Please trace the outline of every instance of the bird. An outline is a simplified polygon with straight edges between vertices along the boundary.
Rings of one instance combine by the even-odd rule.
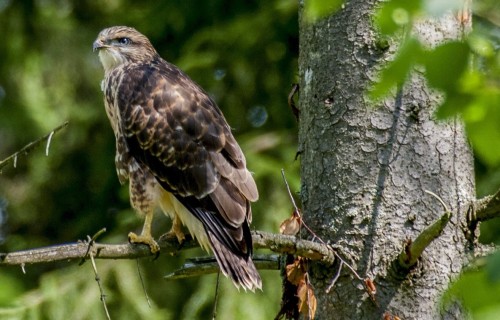
[[[154,213],[157,207],[173,220],[172,227],[167,236],[176,236],[180,244],[185,238],[183,224],[205,251],[212,251],[223,274],[232,280],[236,287],[254,291],[262,288],[262,280],[252,260],[253,247],[250,226],[252,218],[251,202],[257,201],[259,196],[256,184],[251,172],[247,169],[245,157],[220,109],[208,93],[177,67],[161,58],[147,37],[132,27],[114,26],[101,30],[93,44],[93,51],[97,52],[104,71],[104,78],[101,83],[105,107],[116,141],[115,164],[119,180],[123,185],[128,179],[131,206],[145,219],[141,234],[129,233],[129,242],[148,245],[152,253],[159,253],[160,249],[151,232]]]

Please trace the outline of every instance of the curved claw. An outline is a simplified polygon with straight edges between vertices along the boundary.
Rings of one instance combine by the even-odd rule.
[[[128,235],[128,239],[130,243],[135,244],[145,244],[149,246],[151,253],[156,254],[154,255],[158,256],[160,252],[160,247],[157,242],[156,242],[152,236],[142,235],[138,235],[132,232],[131,231]]]
[[[183,231],[182,230],[182,224],[179,218],[175,217],[172,224],[171,230],[164,235],[168,238],[174,237],[175,236],[180,244],[182,244],[183,243],[185,239],[185,235]]]

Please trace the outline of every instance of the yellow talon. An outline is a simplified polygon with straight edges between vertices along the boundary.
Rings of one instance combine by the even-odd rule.
[[[130,232],[128,235],[129,242],[135,244],[145,244],[149,246],[152,253],[158,256],[160,251],[160,247],[154,239],[151,234],[151,225],[153,217],[152,211],[150,211],[145,214],[145,219],[142,231],[140,235],[135,234],[134,232]]]
[[[179,218],[175,217],[172,224],[171,230],[164,235],[167,238],[171,238],[175,236],[180,244],[182,244],[183,243],[185,239],[185,235],[183,231],[182,230],[182,224]]]
[[[128,239],[130,243],[137,244],[145,244],[149,246],[150,248],[151,253],[156,254],[160,253],[160,247],[156,241],[154,240],[152,236],[144,235],[136,235],[135,233],[131,232],[128,235]]]

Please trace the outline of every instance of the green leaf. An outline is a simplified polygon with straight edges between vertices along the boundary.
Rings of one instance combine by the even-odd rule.
[[[379,82],[375,84],[370,92],[370,97],[375,100],[380,99],[388,94],[389,90],[399,84],[404,83],[411,69],[418,59],[422,50],[420,43],[415,38],[411,38],[404,43],[395,59],[382,71],[381,77]]]
[[[468,45],[463,42],[451,42],[440,45],[431,51],[425,53],[424,60],[426,71],[427,79],[430,85],[447,93],[451,93],[456,91],[458,86],[459,81],[463,73],[466,69],[470,50]]]
[[[422,3],[425,11],[425,15],[427,16],[439,18],[445,14],[451,12],[458,12],[464,5],[463,0],[423,0]]]
[[[464,111],[464,119],[466,123],[467,131],[477,156],[483,160],[487,164],[493,166],[500,164],[500,107],[500,99],[498,93],[492,92],[487,92],[476,98],[472,103],[470,103]]]
[[[487,275],[493,282],[494,283],[499,283],[500,281],[500,252],[496,252],[496,253],[488,257],[488,261],[486,265],[486,271]]]
[[[340,8],[344,2],[343,0],[305,0],[305,16],[308,21],[313,21],[324,17],[331,14],[336,11]]]
[[[468,38],[468,42],[473,52],[483,57],[493,57],[495,54],[495,49],[493,43],[485,36],[478,33],[472,33]]]
[[[465,111],[472,101],[474,97],[469,94],[465,94],[454,92],[454,93],[446,95],[445,101],[443,103],[436,111],[436,115],[438,119],[443,119],[451,117],[463,112],[468,112]],[[469,110],[471,118],[477,118],[480,114],[485,115],[479,110]]]
[[[398,30],[402,27],[408,25],[412,21],[415,14],[420,11],[421,1],[394,0],[385,3],[377,12],[375,16],[375,22],[378,27],[383,34],[390,35],[394,34]]]
[[[479,316],[486,313],[491,314],[492,308],[496,308],[495,312],[497,316],[500,315],[498,308],[498,298],[500,295],[500,283],[493,283],[484,269],[463,273],[455,283],[453,283],[443,297],[444,304],[452,303],[458,299],[458,300],[462,301],[463,305],[470,310],[474,319],[485,319]],[[496,318],[487,318],[491,320]]]

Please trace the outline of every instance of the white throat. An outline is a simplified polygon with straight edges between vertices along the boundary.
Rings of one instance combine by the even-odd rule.
[[[121,64],[125,62],[122,56],[118,54],[114,54],[113,50],[105,49],[101,49],[99,52],[99,57],[104,69],[105,73],[106,73],[112,70]]]

